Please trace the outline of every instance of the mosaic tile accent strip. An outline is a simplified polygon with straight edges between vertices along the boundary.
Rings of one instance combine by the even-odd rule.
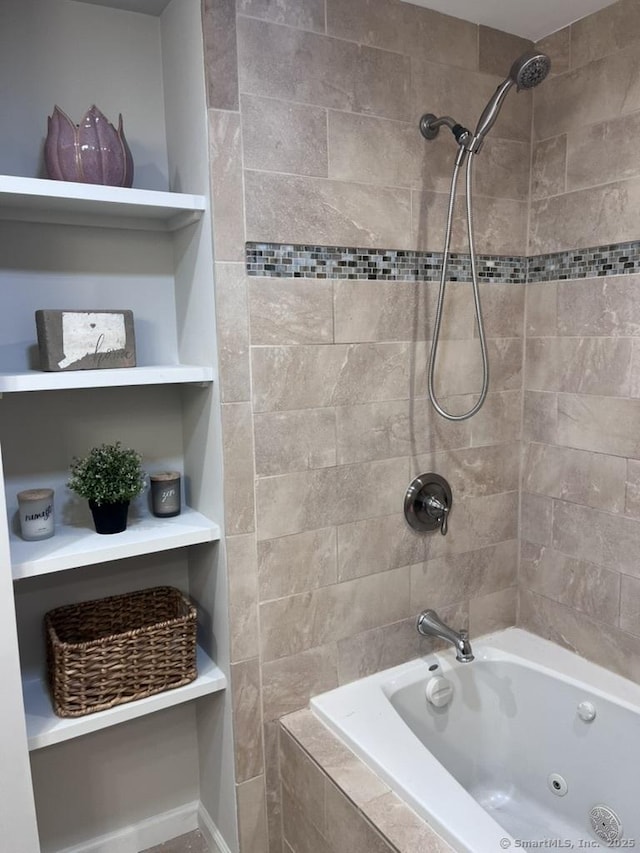
[[[395,281],[439,281],[443,253],[400,250],[252,242],[246,244],[246,267],[248,275],[272,277]],[[479,280],[489,283],[521,284],[634,273],[640,271],[640,240],[529,257],[478,255],[477,262]],[[469,254],[451,253],[450,258],[448,280],[466,282],[472,280]]]
[[[370,280],[439,281],[443,253],[417,251],[267,243],[246,243],[246,261],[248,275],[299,278]],[[501,283],[524,283],[526,272],[526,259],[522,257],[492,256],[479,255],[477,259],[478,276],[481,281]],[[471,281],[470,255],[453,252],[450,256],[448,281]]]
[[[527,282],[532,283],[627,274],[640,272],[640,240],[573,250],[544,255],[532,256],[527,259]]]

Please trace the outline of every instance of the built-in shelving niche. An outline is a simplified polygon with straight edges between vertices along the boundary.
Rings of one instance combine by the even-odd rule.
[[[25,707],[6,701],[5,716],[12,714],[12,750],[0,750],[11,758],[0,771],[0,784],[7,795],[0,807],[0,822],[7,830],[6,842],[23,853],[56,853],[69,849],[119,849],[124,837],[135,850],[154,845],[195,825],[196,817],[184,805],[197,801],[231,850],[237,849],[231,716],[226,694],[229,660],[224,552],[218,544],[222,517],[222,457],[217,362],[201,0],[5,0],[0,11],[0,73],[13,84],[0,92],[3,126],[0,136],[0,430],[4,491],[0,496],[0,516],[8,519],[0,535],[0,559],[11,571],[20,652],[11,657],[17,638],[7,618],[0,673],[9,684],[18,661],[21,667]],[[46,690],[42,617],[57,605],[163,584],[175,585],[189,596],[198,609],[198,680],[182,688],[72,721],[53,716]],[[177,469],[184,473],[184,512],[172,520],[152,517],[145,494],[132,507],[130,529],[114,538],[95,535],[87,509],[66,488],[69,461],[97,443],[118,440],[141,451],[145,470]],[[48,181],[43,173],[42,148],[47,118],[55,103],[77,120],[93,102],[113,121],[121,111],[135,166],[134,188],[126,189]],[[128,369],[42,373],[36,356],[34,311],[38,309],[132,309],[135,320],[137,367]],[[28,544],[18,537],[15,515],[17,490],[38,484],[55,487],[57,532],[52,540]],[[35,842],[32,800],[23,783],[30,764],[40,839]],[[14,716],[18,711],[27,728],[23,738]]]

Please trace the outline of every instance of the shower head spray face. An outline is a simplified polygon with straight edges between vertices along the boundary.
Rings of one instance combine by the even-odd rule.
[[[534,88],[545,79],[550,70],[551,64],[549,57],[542,53],[531,52],[525,54],[517,59],[513,64],[509,73],[509,79],[513,81],[517,86],[518,90]]]

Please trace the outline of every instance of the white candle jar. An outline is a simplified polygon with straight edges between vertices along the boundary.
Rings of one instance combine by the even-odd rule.
[[[31,489],[22,491],[17,494],[21,537],[27,541],[35,541],[49,538],[54,535],[54,490],[49,488]]]

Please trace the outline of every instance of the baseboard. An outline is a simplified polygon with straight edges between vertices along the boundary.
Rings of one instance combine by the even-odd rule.
[[[84,843],[58,850],[57,853],[137,853],[198,828],[205,837],[212,853],[232,853],[208,812],[199,801],[195,801],[145,820],[133,826],[100,836]]]
[[[199,828],[200,812],[200,803],[195,801],[145,820],[137,824],[93,839],[87,842],[60,850],[57,853],[137,853],[176,837]],[[214,846],[213,851],[217,849],[224,853],[228,853],[228,847]],[[218,830],[209,818],[210,824],[221,839]]]
[[[212,852],[213,853],[232,853],[208,812],[201,803],[198,803],[197,815],[198,825],[206,840]]]

